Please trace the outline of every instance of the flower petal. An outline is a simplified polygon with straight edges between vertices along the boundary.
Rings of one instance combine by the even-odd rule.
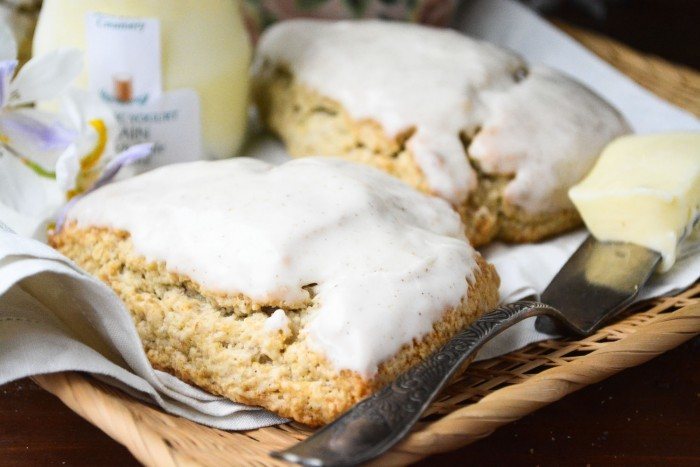
[[[8,25],[4,22],[0,22],[0,60],[15,60],[17,57],[17,46],[16,41],[12,32]]]
[[[27,108],[25,109],[5,110],[0,116],[0,130],[10,141],[29,138],[38,149],[46,151],[51,150],[63,150],[77,138],[77,132],[67,127],[57,118],[51,114]]]
[[[99,97],[85,90],[69,87],[66,92],[62,97],[61,108],[61,112],[68,116],[73,126],[81,131],[90,130],[89,120],[101,119],[107,126],[109,130],[116,130],[117,126],[117,122],[113,112]]]
[[[14,156],[0,153],[0,220],[20,235],[36,236],[41,234],[41,228],[63,203],[65,199],[54,181],[40,177],[33,172]]]
[[[0,134],[4,135],[5,142],[18,156],[29,159],[41,165],[45,169],[52,170],[58,156],[63,151],[75,140],[77,133],[63,125],[55,116],[32,109],[16,109],[11,111],[7,109],[0,113]]]
[[[55,169],[56,175],[56,182],[58,186],[64,193],[68,193],[72,191],[76,188],[78,176],[80,172],[80,158],[77,152],[75,145],[71,145],[58,158]]]
[[[10,83],[15,72],[18,62],[15,60],[4,60],[0,62],[0,110],[4,107],[8,100],[10,92]]]
[[[44,55],[33,58],[21,68],[12,84],[9,104],[15,106],[33,102],[55,98],[68,87],[73,80],[80,74],[83,64],[82,54],[78,49],[70,48],[65,48],[52,51]]]
[[[118,131],[117,121],[112,110],[97,97],[85,91],[73,88],[69,88],[62,98],[61,112],[71,124],[75,128],[79,130],[79,135],[75,143],[79,154],[83,158],[93,153],[100,152],[93,157],[101,163],[110,158],[114,153],[114,141]]]
[[[107,164],[102,174],[90,191],[98,188],[110,182],[118,173],[122,168],[144,159],[151,155],[154,145],[153,143],[143,143],[132,146],[118,154]]]
[[[154,143],[142,143],[131,147],[115,156],[107,165],[101,176],[91,188],[84,193],[73,198],[60,209],[56,223],[56,232],[60,232],[65,222],[67,214],[70,209],[79,199],[113,180],[114,178],[122,168],[150,156],[154,146]]]

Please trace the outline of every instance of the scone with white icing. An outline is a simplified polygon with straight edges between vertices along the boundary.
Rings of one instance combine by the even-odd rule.
[[[478,246],[497,238],[517,242],[538,240],[580,225],[580,219],[565,193],[589,171],[605,144],[629,130],[619,113],[586,87],[559,72],[543,67],[529,67],[519,56],[495,46],[469,38],[457,32],[410,24],[375,21],[329,22],[297,19],[274,25],[261,37],[254,66],[254,96],[264,123],[281,137],[292,155],[337,155],[382,169],[421,190],[448,200],[462,215],[471,242]]]
[[[426,195],[375,169],[336,158],[305,158],[274,167],[260,160],[242,159],[172,165],[101,188],[78,201],[69,211],[65,227],[50,238],[52,245],[112,287],[129,308],[152,365],[231,400],[263,407],[281,415],[310,425],[325,424],[420,360],[497,303],[499,281],[495,271],[467,242],[459,217],[444,200]]]

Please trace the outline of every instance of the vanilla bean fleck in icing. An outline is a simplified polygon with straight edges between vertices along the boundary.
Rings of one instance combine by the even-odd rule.
[[[409,24],[371,20],[361,21],[329,22],[310,20],[294,20],[275,24],[261,37],[253,73],[264,73],[270,70],[269,64],[287,67],[299,83],[337,101],[356,119],[371,119],[380,123],[390,137],[415,129],[407,144],[433,192],[455,203],[461,203],[476,186],[477,178],[459,135],[476,135],[468,149],[468,156],[487,174],[515,176],[505,192],[506,201],[532,213],[572,208],[565,191],[585,175],[606,143],[616,136],[628,131],[627,125],[619,114],[603,100],[582,85],[560,73],[540,66],[528,71],[526,62],[515,54],[487,43],[474,40],[454,31]]]
[[[419,193],[398,180],[372,168],[332,158],[303,158],[277,166],[249,158],[166,166],[134,178],[103,187],[76,203],[67,216],[80,227],[106,227],[129,232],[135,250],[150,260],[165,261],[168,269],[188,276],[208,290],[233,294],[241,293],[262,304],[285,303],[286,313],[309,303],[313,289],[313,314],[306,328],[312,344],[339,368],[353,369],[363,375],[372,375],[382,361],[396,353],[402,346],[429,333],[446,310],[459,306],[474,275],[476,253],[465,239],[459,218],[446,201]],[[283,313],[276,313],[265,327],[283,326]]]

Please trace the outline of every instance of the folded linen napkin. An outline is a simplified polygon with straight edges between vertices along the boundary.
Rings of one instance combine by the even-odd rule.
[[[0,222],[0,384],[31,375],[73,370],[89,372],[137,397],[152,401],[168,412],[220,429],[243,430],[284,422],[264,410],[233,403],[198,390],[169,375],[152,369],[148,362],[128,313],[119,299],[107,286],[83,272],[70,261],[43,243],[13,233]],[[693,116],[662,101],[636,85],[557,30],[521,6],[507,0],[480,0],[465,3],[463,29],[467,32],[514,49],[535,62],[543,62],[574,74],[607,97],[619,107],[638,131],[674,129],[700,129],[700,124]],[[502,278],[501,297],[510,301],[542,290],[586,235],[580,231],[535,245],[510,246],[495,244],[484,251],[486,258],[497,265]],[[659,295],[690,286],[700,275],[700,254],[696,253],[681,259],[670,273],[654,278],[639,298]],[[524,322],[496,338],[481,351],[479,358],[491,357],[515,350],[529,343],[549,337],[535,331],[532,322]],[[248,153],[279,161],[286,158],[279,143],[263,138]]]
[[[148,398],[169,412],[203,424],[229,430],[246,430],[281,423],[285,420],[261,409],[232,402],[197,389],[166,373],[154,370],[147,359],[130,316],[119,298],[106,286],[80,269],[69,260],[43,243],[14,234],[0,222],[0,385],[27,376],[73,370],[91,373],[141,399]]]

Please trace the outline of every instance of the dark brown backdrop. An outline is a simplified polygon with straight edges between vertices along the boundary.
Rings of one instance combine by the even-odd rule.
[[[662,56],[668,60],[687,65],[700,70],[700,0],[610,0],[599,2],[605,6],[606,14],[604,18],[599,18],[580,5],[598,0],[562,0],[554,2],[558,5],[544,9],[547,15],[583,27],[601,32],[619,40],[638,50]],[[547,0],[539,0],[546,4]]]

